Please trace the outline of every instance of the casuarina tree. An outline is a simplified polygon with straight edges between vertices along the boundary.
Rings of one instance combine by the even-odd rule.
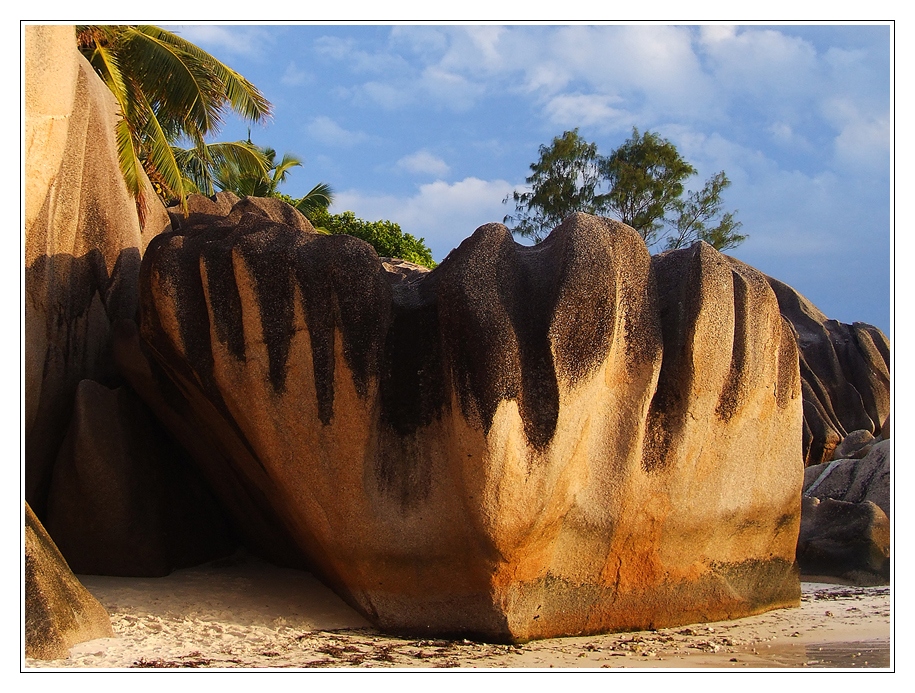
[[[532,173],[525,181],[532,187],[524,192],[515,191],[502,202],[513,200],[516,205],[515,215],[505,216],[505,224],[514,224],[513,232],[538,242],[570,213],[581,212],[615,217],[638,231],[648,246],[668,249],[683,247],[697,240],[704,240],[720,250],[736,247],[748,237],[737,232],[741,225],[735,218],[736,212],[723,212],[722,192],[731,183],[723,171],[710,178],[701,190],[684,192],[684,184],[697,170],[680,155],[675,145],[653,132],[641,133],[634,127],[632,136],[606,157],[599,155],[596,144],[587,142],[574,130],[565,132],[548,146],[540,146],[540,160],[530,165]]]
[[[516,214],[505,216],[504,223],[509,224],[514,223],[514,232],[539,242],[569,214],[579,211],[595,213],[594,201],[600,179],[596,144],[584,141],[575,129],[555,138],[549,146],[541,145],[539,149],[540,159],[531,165],[531,174],[525,182],[533,188],[525,192],[515,191],[502,201],[513,200],[516,204]]]

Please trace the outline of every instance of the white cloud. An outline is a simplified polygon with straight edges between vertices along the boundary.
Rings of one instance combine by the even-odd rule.
[[[485,85],[478,81],[469,79],[462,75],[437,66],[430,66],[424,70],[419,85],[422,90],[435,102],[459,112],[468,110],[473,107],[486,91]]]
[[[291,86],[298,86],[314,82],[314,76],[306,70],[300,69],[294,61],[290,61],[287,66],[280,80],[284,85]]]
[[[273,42],[272,34],[268,31],[258,27],[232,27],[221,25],[208,25],[199,24],[171,27],[165,27],[187,40],[210,52],[253,58],[263,57],[266,48],[271,46]]]
[[[734,95],[747,94],[766,99],[770,106],[776,105],[779,99],[802,97],[809,101],[819,77],[816,50],[810,42],[769,29],[742,29],[738,31],[732,27],[715,27],[702,27],[699,34],[699,46],[709,61],[713,77],[722,92],[726,90]]]
[[[368,195],[352,190],[342,192],[337,195],[331,211],[336,213],[345,210],[351,210],[359,217],[370,220],[387,219],[399,223],[403,231],[425,239],[436,260],[441,261],[450,251],[482,225],[491,222],[501,222],[507,211],[501,200],[516,187],[504,180],[489,181],[469,177],[451,184],[439,181],[421,186],[416,194],[406,198],[388,195]]]
[[[444,160],[436,156],[427,150],[423,149],[401,158],[397,163],[398,167],[412,173],[419,174],[429,174],[435,176],[445,176],[451,169]]]
[[[376,81],[364,83],[357,91],[363,98],[387,110],[395,110],[408,104],[413,100],[412,96],[409,91],[390,84]]]
[[[835,153],[837,161],[844,169],[859,173],[870,173],[876,171],[888,172],[890,161],[888,155],[890,143],[890,131],[888,117],[872,119],[866,118],[856,119],[847,123],[835,140]]]
[[[348,131],[327,116],[319,116],[311,120],[305,128],[308,135],[318,141],[328,145],[351,147],[369,140],[370,136],[361,131]]]
[[[356,40],[351,38],[344,39],[330,36],[324,36],[317,39],[314,43],[315,51],[321,56],[345,63],[354,71],[358,73],[397,74],[409,69],[409,64],[403,57],[394,53],[378,51],[371,52],[359,49]]]
[[[549,100],[544,109],[546,114],[551,121],[564,127],[597,126],[604,130],[616,130],[630,126],[634,121],[634,116],[628,111],[616,108],[609,104],[622,101],[618,98],[605,95],[575,93],[558,95]]]

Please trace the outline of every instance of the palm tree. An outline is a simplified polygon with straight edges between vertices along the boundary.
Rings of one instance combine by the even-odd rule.
[[[294,155],[286,153],[280,162],[276,163],[276,152],[273,148],[267,147],[262,149],[258,148],[248,140],[247,144],[262,152],[266,167],[251,166],[244,162],[227,162],[215,170],[215,182],[224,190],[230,190],[239,196],[272,197],[278,193],[278,186],[286,180],[291,169],[303,164],[302,160]]]
[[[149,25],[85,25],[75,27],[78,47],[115,96],[122,116],[115,129],[121,168],[129,190],[137,198],[138,209],[142,209],[141,170],[145,170],[152,182],[167,195],[184,203],[186,194],[192,190],[173,145],[186,140],[207,169],[221,155],[203,140],[217,131],[228,108],[252,122],[263,122],[270,116],[271,105],[259,90],[239,74],[193,44],[168,31]],[[251,157],[236,146],[227,146],[224,157]]]
[[[327,210],[333,202],[333,190],[327,183],[318,183],[304,196],[294,201],[294,206],[307,217],[312,213],[319,210]]]
[[[307,216],[308,212],[318,209],[327,209],[333,202],[333,190],[327,183],[319,183],[301,198],[292,198],[278,191],[279,185],[286,181],[291,169],[303,165],[303,161],[293,154],[285,153],[280,161],[276,162],[277,151],[270,147],[261,149],[251,143],[250,138],[245,144],[261,152],[265,163],[264,167],[253,165],[244,160],[225,161],[214,169],[213,176],[215,184],[222,190],[230,191],[241,197],[247,196],[283,198]]]
[[[201,147],[190,148],[172,147],[173,153],[184,178],[185,190],[210,196],[216,192],[214,185],[219,185],[217,178],[222,171],[243,170],[266,176],[271,163],[260,148],[248,141],[237,141],[205,144]],[[223,185],[220,189],[228,189]]]

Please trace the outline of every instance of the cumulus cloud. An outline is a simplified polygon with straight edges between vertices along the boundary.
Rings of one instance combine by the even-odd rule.
[[[429,174],[435,176],[445,176],[451,169],[444,160],[436,156],[427,150],[423,149],[401,158],[397,163],[397,167],[415,174]]]
[[[300,69],[294,61],[290,61],[287,66],[280,80],[284,84],[288,86],[300,86],[314,81],[314,76],[306,70]]]
[[[206,25],[198,24],[169,27],[165,27],[191,42],[210,52],[217,53],[221,55],[240,56],[251,58],[259,58],[263,56],[266,48],[273,44],[273,36],[270,32],[258,27],[239,27],[219,25]]]
[[[816,88],[820,74],[815,47],[805,40],[770,29],[742,28],[713,26],[701,28],[699,46],[708,62],[712,74],[722,93],[726,91],[734,95],[750,95],[757,98],[764,98],[772,105],[777,105],[777,100],[804,97],[808,100]]]
[[[314,139],[324,144],[333,146],[350,147],[369,141],[370,136],[364,132],[347,130],[327,116],[319,116],[314,118],[307,124],[306,129],[307,134]]]
[[[516,187],[504,180],[483,180],[472,176],[451,184],[439,181],[420,186],[416,194],[406,197],[387,195],[367,195],[355,190],[344,191],[337,195],[331,211],[351,210],[359,217],[372,220],[387,219],[397,222],[405,232],[424,238],[437,261],[441,261],[449,252],[481,225],[491,222],[501,222],[507,211],[501,200]]]
[[[605,95],[576,93],[558,95],[550,99],[547,103],[544,110],[549,119],[553,122],[564,127],[595,126],[604,130],[617,130],[626,128],[634,122],[635,116],[627,110],[616,108],[610,104],[622,101],[617,97]]]

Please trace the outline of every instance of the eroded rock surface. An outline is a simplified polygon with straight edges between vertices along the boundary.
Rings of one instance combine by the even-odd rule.
[[[803,511],[796,558],[804,575],[838,577],[849,582],[866,585],[888,584],[890,575],[890,524],[887,515],[872,501],[850,502],[829,498],[821,499],[806,495],[803,500]]]
[[[383,629],[416,633],[461,634],[502,641],[650,627],[734,617],[798,603],[799,585],[794,559],[800,513],[802,413],[797,348],[764,275],[701,244],[652,259],[634,230],[604,219],[575,214],[537,247],[519,247],[502,224],[483,225],[432,272],[404,272],[383,264],[369,245],[352,237],[311,234],[251,212],[221,221],[204,221],[152,241],[141,271],[142,337],[157,363],[139,379],[171,411],[174,424],[195,431],[212,479],[222,473],[221,501],[265,543],[284,536],[342,596]]]
[[[78,643],[97,638],[114,637],[109,617],[104,608],[78,580],[44,528],[26,502],[25,514],[25,657],[47,660],[66,658],[70,647]]]
[[[146,225],[141,229],[135,201],[129,194],[120,171],[114,134],[118,108],[114,97],[77,50],[73,26],[27,26],[25,30],[25,413],[25,495],[39,517],[43,517],[53,465],[69,423],[76,385],[85,378],[112,385],[118,380],[111,357],[109,339],[112,322],[135,318],[138,305],[137,283],[141,254],[150,237],[168,227],[168,216],[146,180]]]
[[[781,311],[795,328],[801,358],[800,362],[804,401],[804,456],[807,467],[834,459],[834,450],[850,433],[861,430],[885,439],[889,437],[890,394],[889,383],[890,345],[885,335],[876,327],[858,322],[849,325],[829,319],[811,303],[792,288],[772,278],[768,279],[778,299]]]

